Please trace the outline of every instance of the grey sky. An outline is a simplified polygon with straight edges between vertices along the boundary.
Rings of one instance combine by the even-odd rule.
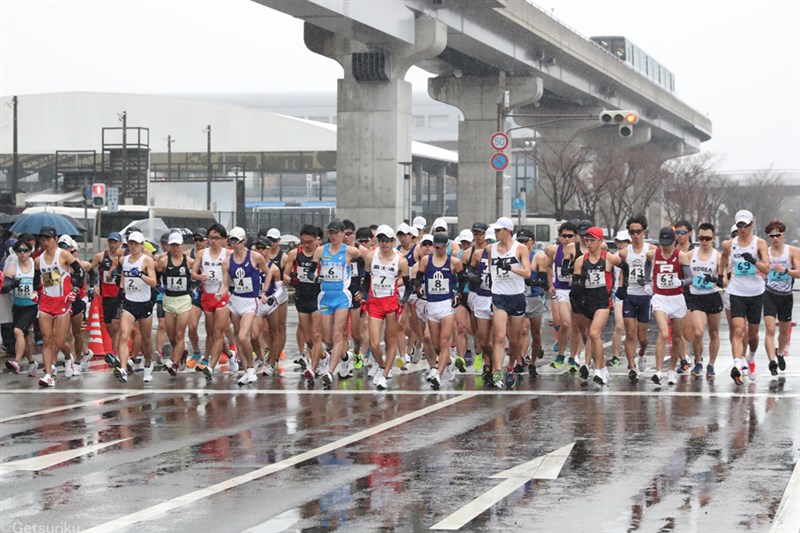
[[[0,91],[1,95],[70,91],[147,92],[334,91],[341,69],[332,61],[307,51],[302,42],[302,22],[247,0],[98,0],[90,1],[0,0]],[[621,1],[539,0],[538,5],[584,35],[625,35],[675,73],[679,97],[714,120],[713,139],[703,147],[722,156],[723,170],[748,170],[772,166],[777,169],[800,169],[800,20],[800,2],[771,0]],[[425,89],[426,73],[412,68],[408,77],[417,89]]]

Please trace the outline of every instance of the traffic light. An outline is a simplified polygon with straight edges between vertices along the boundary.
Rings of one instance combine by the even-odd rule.
[[[92,185],[92,207],[100,208],[106,205],[107,195],[107,189],[105,184],[101,183],[96,183]]]
[[[638,112],[631,110],[603,110],[600,114],[600,122],[604,125],[617,125],[620,137],[630,137],[633,132],[633,125],[637,123],[639,119]]]

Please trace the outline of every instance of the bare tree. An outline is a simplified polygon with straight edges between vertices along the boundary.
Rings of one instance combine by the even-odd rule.
[[[531,154],[537,165],[539,188],[545,199],[549,201],[552,206],[555,218],[559,219],[563,218],[569,204],[576,195],[580,187],[580,179],[590,161],[590,151],[572,140],[566,141],[551,141],[542,140],[537,145],[535,151]]]
[[[766,223],[775,218],[786,200],[787,196],[784,186],[786,176],[769,168],[755,171],[743,181],[736,183],[728,180],[720,190],[719,197],[720,206],[724,204],[727,209],[727,216],[723,216],[723,221],[727,224],[732,224],[736,211],[746,209],[753,213],[757,225],[756,234],[762,232]]]
[[[664,206],[671,221],[686,220],[694,223],[707,221],[715,223],[721,203],[722,197],[719,190],[725,184],[725,179],[719,176],[716,170],[718,159],[715,155],[707,152],[698,155],[681,158],[667,162],[663,167],[666,174],[664,184]]]

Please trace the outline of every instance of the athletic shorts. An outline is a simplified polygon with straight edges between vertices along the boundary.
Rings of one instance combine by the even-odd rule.
[[[529,318],[535,318],[540,316],[544,313],[545,307],[544,303],[541,297],[535,296],[526,296],[526,306],[525,315]]]
[[[257,312],[259,298],[255,297],[244,297],[233,294],[230,297],[229,301],[231,313],[241,317],[249,314],[253,314]]]
[[[499,294],[492,294],[492,304],[493,310],[498,310],[503,311],[511,317],[521,317],[525,315],[526,307],[526,299],[524,294],[507,295]]]
[[[256,315],[259,317],[264,317],[268,316],[274,312],[281,305],[276,298],[277,292],[272,295],[267,297],[267,300],[272,302],[271,304],[262,302],[259,298],[257,301],[257,306]]]
[[[288,302],[289,296],[288,292],[285,286],[281,285],[276,288],[274,295],[273,295],[278,305],[282,305]]]
[[[395,296],[389,296],[380,298],[373,297],[368,300],[366,306],[368,317],[383,320],[388,315],[396,313],[400,310],[400,304]]]
[[[760,324],[764,301],[763,293],[756,296],[740,296],[733,294],[730,295],[730,309],[732,318],[746,318],[749,325],[750,324],[756,325]]]
[[[791,322],[792,318],[793,297],[792,293],[782,294],[766,291],[764,295],[763,314],[766,316],[776,317],[781,322]]]
[[[334,314],[336,311],[344,309],[350,309],[352,303],[350,293],[347,291],[331,291],[329,292],[321,291],[318,297],[318,308],[321,313],[327,315]]]
[[[215,294],[207,293],[203,292],[201,298],[201,306],[204,312],[210,313],[214,312],[218,309],[222,309],[229,304],[230,297],[230,293],[226,293],[224,297],[218,300],[217,299]]]
[[[361,300],[357,301],[356,302],[355,293],[360,291],[353,290],[349,288],[347,290],[348,294],[349,292],[351,302],[350,309],[360,309],[361,305]]]
[[[65,297],[55,297],[42,294],[39,301],[39,312],[54,317],[60,316],[69,313],[71,309],[71,302],[68,302]]]
[[[38,312],[38,305],[17,306],[15,304],[12,308],[13,329],[19,329],[27,334],[28,331],[37,320]]]
[[[645,295],[634,295],[628,294],[627,296],[623,301],[623,318],[634,318],[640,323],[649,323],[650,319],[650,302],[652,297]]]
[[[439,323],[446,317],[454,315],[454,309],[451,300],[448,300],[432,302],[428,301],[425,307],[426,319],[431,322]]]
[[[192,305],[202,309],[201,299],[203,292],[199,289],[195,289],[190,293],[191,297],[191,303]]]
[[[103,315],[103,320],[105,324],[109,324],[114,320],[118,320],[120,316],[122,300],[117,296],[112,297],[102,297]]]
[[[722,295],[721,296],[723,304],[724,309],[728,311],[730,311],[730,293],[727,291],[722,291]]]
[[[163,312],[176,316],[190,311],[193,305],[191,296],[187,294],[188,295],[172,296],[165,295],[163,302]]]
[[[691,309],[691,303],[692,299],[697,295],[692,294],[688,289],[683,293],[684,297],[687,307],[687,309]]]
[[[555,298],[557,302],[569,302],[570,300],[570,294],[571,290],[569,289],[556,289],[556,298]]]
[[[686,305],[686,301],[683,294],[673,295],[654,294],[651,299],[651,302],[654,312],[659,311],[664,312],[670,319],[677,318],[682,318],[687,314],[688,310]]]
[[[584,294],[583,301],[584,302],[582,314],[591,320],[594,318],[594,315],[597,310],[606,309],[610,309],[612,305],[611,298],[608,290],[604,288],[595,288],[591,289],[587,289]]]
[[[123,300],[122,307],[123,312],[127,312],[133,316],[135,320],[142,320],[151,317],[153,310],[153,303],[151,299],[144,302],[135,302],[127,300]]]
[[[429,302],[424,299],[418,298],[414,305],[414,308],[417,315],[421,320],[426,321],[427,319],[427,306]]]
[[[722,312],[723,308],[722,298],[719,292],[713,292],[715,293],[701,294],[693,294],[688,303],[688,309],[691,311],[695,311],[702,312],[706,314],[717,314]]]
[[[296,291],[295,296],[295,306],[298,313],[305,314],[311,314],[319,311],[318,304],[318,296],[312,296],[298,297],[298,293]]]
[[[474,292],[470,292],[467,299],[468,306],[474,317],[478,319],[491,320],[492,316],[492,297],[480,295]]]
[[[73,302],[71,308],[71,316],[84,315],[86,311],[87,307],[86,302],[81,298],[77,298]]]
[[[577,315],[584,314],[585,304],[585,290],[578,289],[580,290],[570,290],[569,300],[571,307],[572,313]]]

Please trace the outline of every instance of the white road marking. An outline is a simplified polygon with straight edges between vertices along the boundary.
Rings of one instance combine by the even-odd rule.
[[[473,397],[474,393],[467,392],[397,418],[358,432],[325,445],[250,472],[164,502],[83,531],[85,533],[93,533],[113,531],[122,528],[130,527],[134,524],[151,519],[162,514],[172,511],[176,508],[211,496],[218,493],[261,478],[367,438]]]
[[[506,478],[503,482],[487,491],[471,502],[462,507],[430,528],[432,530],[457,530],[525,484],[532,479],[556,479],[568,457],[575,443],[574,442],[559,449],[510,469],[491,476],[493,478]]]
[[[95,405],[105,403],[112,401],[125,399],[142,393],[135,392],[134,393],[108,397],[62,406],[42,410],[8,417],[0,419],[0,424],[12,421],[58,412],[74,409],[91,405]],[[25,391],[28,392],[43,392],[41,391]],[[0,391],[0,392],[5,393],[8,391]],[[66,392],[62,390],[56,392]],[[23,391],[14,391],[18,393]]]
[[[131,439],[132,437],[121,439],[64,451],[49,454],[16,461],[0,463],[0,473],[6,474],[12,472],[21,470],[32,471],[39,471],[50,467],[103,449]]]
[[[795,533],[800,531],[800,460],[795,465],[793,472],[784,493],[780,504],[773,521],[770,533]]]

